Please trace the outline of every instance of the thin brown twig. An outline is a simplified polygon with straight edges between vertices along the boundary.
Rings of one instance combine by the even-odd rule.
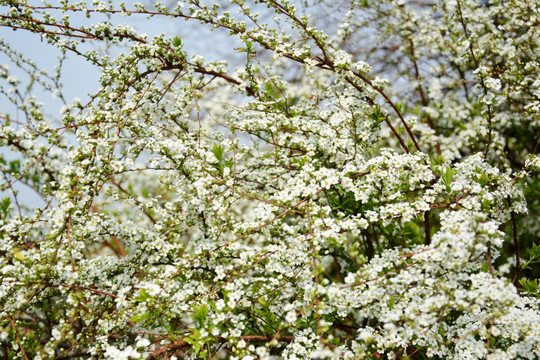
[[[513,237],[513,241],[515,254],[516,264],[516,273],[513,282],[519,292],[520,291],[517,286],[519,282],[521,275],[521,271],[520,248],[517,231],[517,225],[515,217],[515,212],[511,210],[510,214],[512,227]],[[512,203],[510,197],[507,197],[507,202],[510,209],[512,208]]]
[[[492,277],[494,278],[496,277],[494,269],[492,264],[491,247],[488,247],[486,254],[487,263],[488,265],[489,271]]]
[[[29,359],[26,353],[22,344],[18,333],[17,328],[12,317],[9,314],[7,315],[9,319],[14,332],[17,339],[17,341],[22,353],[23,353],[25,359],[28,360],[30,360]]]

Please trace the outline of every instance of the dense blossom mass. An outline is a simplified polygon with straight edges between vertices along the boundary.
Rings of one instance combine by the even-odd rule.
[[[237,0],[221,1],[189,0],[148,4],[90,1],[0,0],[1,49],[0,84],[2,107],[0,117],[0,357],[12,359],[485,359],[540,359],[540,304],[537,283],[540,258],[540,3],[535,0],[349,0],[343,1]],[[181,27],[208,28],[232,38],[228,46],[236,61],[208,60],[190,50],[176,34],[148,36],[125,24],[149,17]],[[99,90],[88,99],[70,102],[62,89],[62,61],[78,56],[101,73]],[[46,72],[9,41],[12,29],[30,33],[59,52],[59,67]],[[38,97],[51,93],[64,104],[60,116],[51,115]],[[30,192],[42,201],[27,201],[22,194]]]

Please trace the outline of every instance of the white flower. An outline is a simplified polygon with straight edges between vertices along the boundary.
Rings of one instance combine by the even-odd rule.
[[[350,54],[342,50],[338,50],[334,55],[334,62],[337,67],[347,66],[351,63],[352,57]]]
[[[485,80],[484,82],[487,89],[499,90],[501,86],[501,82],[499,79],[495,79],[490,77],[486,79]]]
[[[286,314],[285,320],[289,323],[292,323],[296,321],[297,319],[296,311],[292,310]]]
[[[151,343],[148,339],[144,338],[142,338],[138,340],[135,347],[138,348],[144,348],[148,347]]]
[[[216,277],[216,279],[220,280],[224,279],[226,274],[223,266],[221,265],[219,265],[215,267]]]
[[[384,89],[388,84],[389,83],[388,80],[384,79],[385,78],[376,77],[372,82],[373,87],[377,89]]]
[[[62,335],[60,331],[58,329],[54,328],[51,333],[53,338],[58,341],[59,340],[61,340]]]
[[[256,354],[261,357],[267,353],[267,351],[266,347],[261,346],[256,348]]]
[[[363,61],[360,61],[353,64],[353,69],[357,71],[362,74],[365,74],[370,72],[371,70],[370,65]]]
[[[224,300],[222,299],[218,299],[220,300],[216,301],[215,305],[217,310],[219,311],[223,310],[223,309],[225,306],[226,305]]]

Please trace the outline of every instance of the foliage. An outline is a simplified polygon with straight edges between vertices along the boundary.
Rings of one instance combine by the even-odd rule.
[[[356,359],[499,359],[540,357],[540,313],[538,292],[540,215],[539,147],[540,131],[539,2],[511,0],[335,1],[231,0],[225,8],[203,0],[186,0],[172,6],[115,5],[102,2],[0,1],[1,5],[0,24],[7,28],[34,33],[63,54],[80,56],[101,70],[100,87],[88,103],[66,101],[61,86],[61,67],[52,73],[41,70],[8,42],[2,41],[3,54],[28,75],[18,80],[7,66],[0,66],[1,94],[17,109],[1,115],[0,138],[3,199],[0,203],[0,352],[7,358],[36,359],[68,358],[153,359],[161,358],[292,359],[315,358]],[[120,22],[118,15],[202,23],[244,43],[236,50],[244,64],[230,68],[225,61],[208,61],[190,51],[175,34],[149,37]],[[35,95],[38,90],[53,93],[66,103],[61,120],[48,115]],[[44,206],[25,205],[15,184],[23,184],[43,198]],[[77,24],[82,12],[94,25]]]

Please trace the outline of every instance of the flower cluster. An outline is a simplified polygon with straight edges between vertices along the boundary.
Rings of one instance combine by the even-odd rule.
[[[347,1],[347,6],[330,1],[301,4],[289,0],[233,1],[222,7],[219,2],[184,0],[173,6],[157,3],[152,6],[68,0],[36,6],[22,2],[1,5],[0,26],[31,32],[60,51],[60,63],[67,55],[83,57],[100,70],[100,89],[86,101],[67,102],[62,88],[62,66],[47,73],[4,39],[0,44],[8,64],[0,64],[0,94],[8,105],[0,116],[0,190],[0,352],[11,358],[200,359],[499,359],[540,357],[540,305],[537,280],[540,273],[539,87],[538,29],[535,2],[455,0],[426,4],[415,1]],[[244,62],[209,61],[189,50],[178,36],[140,34],[124,22],[141,15],[177,24],[179,19],[223,32],[243,45],[232,50]],[[62,118],[52,117],[38,98],[43,92],[56,96]],[[87,15],[93,25],[80,23],[79,12]]]

